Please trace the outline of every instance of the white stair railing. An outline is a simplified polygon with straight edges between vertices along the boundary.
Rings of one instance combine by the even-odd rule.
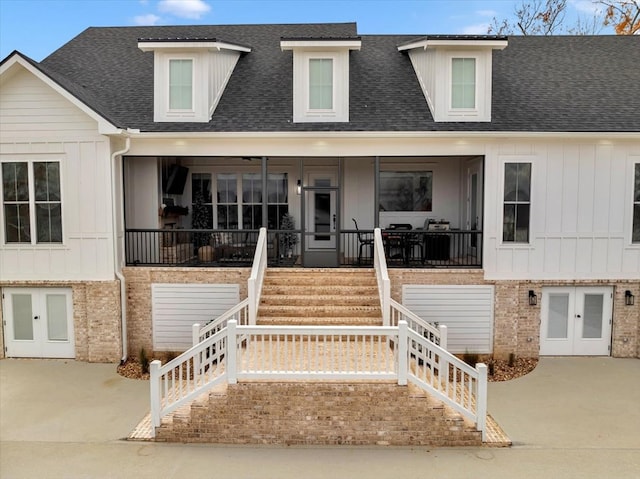
[[[162,367],[158,360],[151,363],[151,413],[154,429],[160,425],[161,418],[224,380],[231,384],[241,380],[261,379],[298,380],[310,379],[323,380],[395,379],[401,386],[410,381],[441,400],[463,415],[476,423],[476,427],[485,435],[486,413],[487,373],[486,366],[479,364],[474,369],[425,337],[410,329],[406,321],[400,320],[396,326],[369,327],[355,326],[271,326],[239,325],[231,318],[225,327]]]
[[[408,333],[408,355],[409,359],[408,376],[409,381],[429,392],[475,423],[477,430],[482,432],[482,440],[486,440],[487,388],[487,367],[482,362],[473,367],[465,363],[423,336],[410,329]]]
[[[267,229],[263,227],[260,230],[250,276],[248,280],[249,319],[249,324],[255,324],[263,285],[263,282],[267,267]]]
[[[380,303],[382,314],[383,326],[390,326],[390,282],[386,262],[384,245],[380,228],[376,228],[374,231],[374,265],[380,299]]]
[[[191,348],[173,360],[162,366],[160,361],[155,360],[150,363],[150,382],[151,416],[153,428],[160,427],[161,418],[224,380],[226,375],[224,364],[224,359],[227,352],[227,329],[225,328],[209,337]],[[229,321],[235,325],[234,320]]]
[[[428,339],[443,349],[447,350],[447,329],[446,325],[441,325],[435,326],[420,317],[403,305],[390,298],[390,325],[394,326],[398,325],[400,321],[406,321],[409,328],[424,337]]]

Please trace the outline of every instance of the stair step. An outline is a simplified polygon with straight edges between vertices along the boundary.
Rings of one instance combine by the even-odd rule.
[[[355,295],[378,296],[378,291],[377,286],[363,285],[351,285],[347,286],[341,285],[299,285],[271,284],[273,285],[263,284],[262,295],[290,295],[294,296],[307,295],[330,295],[328,296]]]
[[[337,305],[343,306],[350,305],[358,305],[375,307],[379,305],[379,298],[377,294],[373,295],[345,295],[303,294],[296,295],[288,294],[266,294],[262,293],[260,306],[272,306],[284,304],[288,305],[307,306],[314,306]]]
[[[302,276],[275,278],[269,276],[265,277],[263,284],[266,286],[277,285],[308,285],[312,286],[317,285],[329,285],[352,286],[367,286],[376,287],[377,285],[376,278],[343,276],[319,275],[312,276]]]
[[[331,305],[303,306],[283,304],[277,305],[268,305],[260,306],[258,312],[258,316],[283,316],[287,317],[296,316],[302,316],[306,317],[313,316],[321,317],[332,316],[340,316],[345,317],[352,316],[356,317],[363,316],[375,316],[381,314],[379,306],[348,305],[344,306],[338,305]]]
[[[291,316],[287,317],[281,316],[275,316],[265,317],[259,316],[257,319],[257,325],[286,326],[337,326],[341,325],[348,326],[382,326],[382,320],[380,316],[363,316],[355,317],[351,316],[341,317],[336,316],[324,317],[309,317]]]

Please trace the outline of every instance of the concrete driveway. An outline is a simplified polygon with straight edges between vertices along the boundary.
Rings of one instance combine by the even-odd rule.
[[[599,478],[639,479],[640,472],[640,360],[601,358],[544,358],[532,373],[523,378],[504,383],[491,383],[489,389],[489,411],[515,443],[511,449],[468,448],[460,449],[325,447],[244,447],[143,443],[122,441],[148,410],[148,383],[120,378],[114,366],[51,360],[0,360],[0,478],[183,478],[192,477],[275,478],[414,478]]]

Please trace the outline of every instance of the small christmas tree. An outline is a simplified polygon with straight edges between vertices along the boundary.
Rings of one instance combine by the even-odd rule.
[[[211,220],[208,208],[204,205],[204,199],[201,191],[197,191],[195,195],[192,210],[192,229],[210,229],[210,220]],[[196,249],[209,243],[207,234],[194,234],[194,245]]]
[[[296,233],[280,233],[280,237],[281,251],[285,253],[289,256],[291,255],[293,247],[298,243],[298,237]],[[285,213],[281,219],[280,228],[282,230],[295,230],[295,221],[293,217],[289,213]]]

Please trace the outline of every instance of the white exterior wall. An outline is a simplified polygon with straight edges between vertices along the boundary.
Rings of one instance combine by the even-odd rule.
[[[4,212],[0,210],[0,280],[98,280],[113,279],[112,198],[111,192],[110,145],[108,138],[98,133],[98,124],[35,76],[21,69],[2,82],[0,93],[0,160],[5,161],[23,160],[44,161],[60,160],[61,170],[63,244],[43,245],[19,244],[4,244]]]
[[[461,228],[466,204],[462,184],[463,167],[458,163],[456,171],[440,170],[439,156],[484,156],[484,267],[486,279],[560,280],[565,279],[599,280],[640,278],[640,245],[631,244],[633,164],[640,161],[640,139],[601,134],[591,136],[576,134],[561,140],[558,135],[533,135],[528,138],[489,138],[472,134],[466,136],[433,138],[407,134],[354,134],[351,139],[344,135],[301,134],[287,138],[283,135],[230,135],[189,139],[189,154],[207,156],[241,156],[294,157],[305,156],[344,157],[345,189],[343,216],[345,228],[353,216],[362,221],[362,228],[371,228],[373,197],[373,156],[390,157],[433,156],[434,186],[434,217],[457,218]],[[532,161],[532,206],[529,244],[502,244],[502,226],[504,162]],[[132,141],[131,153],[138,154],[185,155],[185,146],[171,139],[145,138]],[[440,198],[447,198],[458,211],[439,212]],[[451,178],[450,185],[440,192],[439,178]]]
[[[484,266],[487,279],[640,279],[640,244],[631,244],[633,176],[633,164],[640,161],[640,142],[621,142],[573,141],[557,141],[505,142],[492,146],[486,160]],[[504,163],[515,161],[532,162],[530,238],[529,244],[502,243],[502,223],[504,176]]]

